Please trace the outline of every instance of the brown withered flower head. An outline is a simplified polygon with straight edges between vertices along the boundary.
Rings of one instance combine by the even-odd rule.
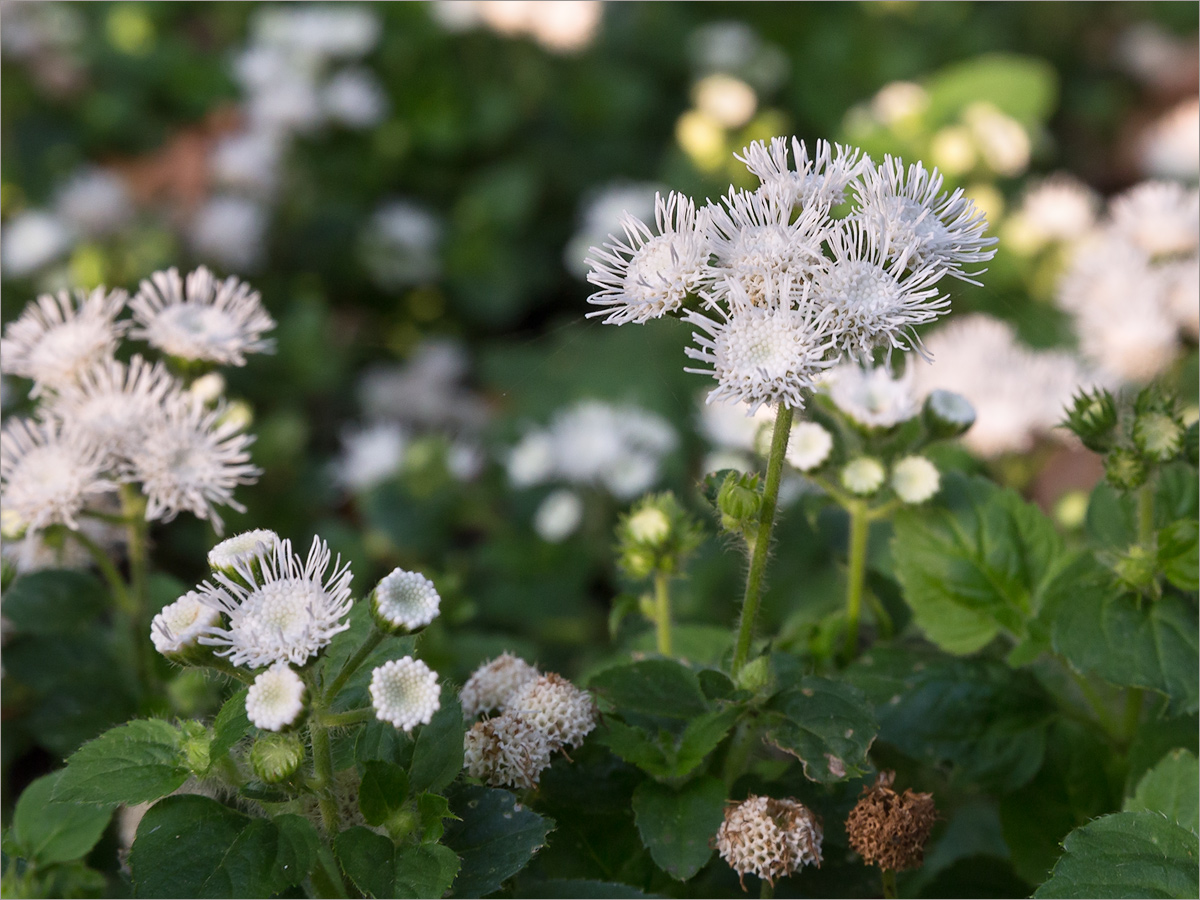
[[[918,868],[923,864],[924,847],[937,816],[932,794],[914,792],[908,788],[901,796],[891,788],[895,772],[881,772],[874,785],[863,789],[863,794],[848,816],[846,827],[851,847],[863,857],[865,863],[877,865],[882,869],[896,871]]]
[[[792,874],[806,864],[820,866],[823,832],[817,817],[805,805],[793,800],[751,795],[745,801],[727,808],[725,818],[716,835],[715,846],[721,856],[739,875],[740,882],[748,872],[774,885],[775,879]]]

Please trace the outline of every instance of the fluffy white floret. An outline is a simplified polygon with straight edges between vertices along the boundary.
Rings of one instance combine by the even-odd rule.
[[[397,568],[379,582],[372,595],[375,613],[391,626],[411,632],[428,625],[439,614],[440,596],[432,581],[420,573],[407,571]]]
[[[294,724],[304,709],[305,686],[301,677],[284,662],[279,662],[257,676],[248,690],[246,701],[246,712],[250,722],[260,729],[277,732],[290,725]]]
[[[893,467],[890,480],[891,486],[899,499],[908,504],[919,504],[929,499],[938,491],[940,484],[940,476],[937,468],[931,461],[922,456],[912,455],[899,460]]]
[[[197,591],[190,591],[164,608],[153,618],[151,626],[151,639],[157,651],[163,655],[176,653],[196,643],[199,637],[220,622],[220,613],[204,603]]]
[[[373,671],[369,689],[374,709],[379,720],[388,722],[398,729],[410,731],[418,725],[429,723],[440,706],[440,691],[437,674],[424,663],[409,656],[400,659],[389,661]]]

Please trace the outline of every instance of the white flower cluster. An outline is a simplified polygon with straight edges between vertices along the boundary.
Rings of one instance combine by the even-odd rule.
[[[1144,383],[1163,371],[1179,353],[1181,333],[1194,341],[1200,332],[1200,191],[1174,182],[1154,181],[1141,184],[1114,199],[1099,227],[1078,246],[1070,266],[1059,285],[1058,304],[1073,316],[1082,353],[1110,376],[1125,382]]]
[[[0,441],[0,487],[5,537],[39,541],[38,533],[55,524],[79,531],[81,514],[113,511],[112,494],[121,483],[137,483],[146,498],[146,519],[169,521],[184,510],[211,522],[218,533],[223,529],[218,506],[242,509],[232,495],[237,485],[253,483],[261,471],[250,463],[249,446],[253,441],[217,391],[207,396],[187,389],[161,362],[152,363],[136,353],[127,364],[114,357],[126,332],[179,360],[244,365],[245,354],[271,349],[263,333],[275,326],[254,291],[234,277],[218,283],[203,266],[184,281],[175,270],[157,273],[129,303],[133,320],[119,318],[128,301],[124,290],[63,293],[41,296],[6,328],[0,343],[0,371],[32,380],[31,396],[39,402],[33,419],[14,417],[5,423]]]
[[[751,795],[744,801],[727,809],[725,819],[717,832],[715,846],[721,856],[742,879],[746,874],[753,874],[773,885],[776,879],[791,875],[806,865],[821,866],[823,830],[815,815],[805,805],[793,800]]]
[[[819,141],[811,151],[802,141],[773,138],[769,145],[755,141],[739,157],[761,182],[756,191],[731,190],[718,202],[699,207],[678,192],[658,199],[653,227],[630,215],[623,220],[624,235],[592,251],[590,281],[600,289],[590,299],[608,324],[640,323],[668,314],[678,314],[697,329],[686,354],[706,367],[687,370],[711,375],[718,381],[708,400],[744,401],[752,408],[782,402],[799,409],[821,373],[845,357],[868,363],[876,350],[922,349],[914,328],[937,319],[950,305],[936,285],[946,275],[972,282],[972,267],[993,257],[995,240],[984,235],[988,221],[961,190],[942,192],[942,175],[888,156],[880,166],[855,149]],[[850,197],[850,212],[838,219],[832,211]]]
[[[542,674],[523,660],[505,654],[477,669],[463,688],[460,698],[465,715],[470,716],[499,709],[500,714],[476,723],[464,737],[464,765],[470,774],[495,786],[510,786],[528,789],[537,785],[542,771],[549,766],[552,754],[566,746],[577,747],[595,726],[598,712],[590,695],[556,673]]]

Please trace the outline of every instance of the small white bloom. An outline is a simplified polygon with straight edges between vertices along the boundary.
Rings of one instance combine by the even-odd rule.
[[[209,519],[219,535],[224,523],[214,507],[221,504],[242,512],[245,508],[232,497],[236,485],[254,483],[262,471],[250,463],[249,446],[255,438],[241,433],[236,423],[222,421],[224,406],[208,409],[191,395],[179,395],[165,400],[156,416],[146,423],[142,442],[128,449],[128,461],[123,468],[123,478],[140,483],[147,498],[146,519],[170,521],[181,511],[190,511],[200,519]]]
[[[199,637],[205,634],[220,622],[220,612],[204,604],[196,590],[189,592],[165,607],[153,618],[151,625],[151,639],[157,651],[164,655],[176,653],[197,643]]]
[[[430,670],[425,663],[407,656],[399,660],[392,660],[377,668],[373,672],[369,690],[377,717],[381,721],[389,722],[398,729],[410,731],[419,724],[428,724],[440,706],[440,693],[437,673]]]
[[[817,423],[802,421],[792,427],[785,456],[787,461],[801,472],[811,471],[823,464],[830,454],[833,444],[833,438],[826,429]]]
[[[277,188],[284,149],[284,141],[275,129],[261,128],[236,133],[223,138],[217,144],[209,160],[214,181],[221,186],[261,197],[271,197]]]
[[[749,171],[758,177],[763,186],[777,197],[787,209],[796,204],[802,207],[819,206],[826,209],[843,201],[848,187],[859,179],[863,171],[871,165],[871,160],[858,149],[818,140],[811,156],[805,142],[793,137],[790,143],[791,161],[788,154],[789,144],[785,137],[773,137],[768,145],[761,141],[753,142],[735,157],[744,163]]]
[[[724,73],[714,73],[701,79],[692,87],[692,99],[699,110],[728,129],[740,128],[752,118],[758,107],[758,97],[753,88],[740,79]]]
[[[528,20],[530,32],[543,47],[555,53],[573,53],[582,49],[591,43],[598,29],[604,6],[599,0],[553,0],[549,2],[529,3],[530,13]],[[496,5],[489,2],[482,5],[489,7]]]
[[[224,376],[219,372],[212,371],[197,378],[188,386],[188,392],[207,405],[214,404],[224,395],[226,384]]]
[[[57,422],[12,418],[4,424],[0,437],[0,500],[7,518],[6,529],[35,532],[54,524],[64,524],[73,529],[80,528],[76,518],[91,498],[115,489],[117,484],[105,477],[107,456],[105,450],[83,435],[65,430]]]
[[[343,620],[352,608],[349,564],[342,565],[339,557],[327,578],[331,554],[327,544],[315,536],[306,561],[293,553],[290,540],[277,541],[271,547],[260,541],[248,559],[245,555],[232,563],[237,579],[215,571],[216,584],[205,582],[197,590],[202,602],[228,617],[228,627],[215,627],[199,643],[225,648],[216,652],[236,665],[258,668],[284,660],[300,666],[330,643],[334,636],[350,627]]]
[[[555,444],[551,435],[542,431],[534,431],[525,435],[509,454],[507,464],[507,470],[510,482],[514,487],[521,488],[541,483],[552,477],[555,465]]]
[[[1153,181],[1140,184],[1118,197],[1112,202],[1111,211],[1115,231],[1153,258],[1185,254],[1195,254],[1200,247],[1200,190],[1188,188],[1176,182]]]
[[[1050,176],[1027,189],[1017,214],[1040,241],[1068,241],[1078,239],[1087,233],[1095,223],[1099,201],[1098,195],[1086,185],[1066,172]]]
[[[938,490],[940,483],[940,477],[937,467],[925,457],[913,455],[903,458],[893,466],[891,477],[891,485],[897,496],[904,502],[910,504],[919,504],[931,498]]]
[[[0,261],[5,277],[20,278],[30,275],[62,256],[70,249],[74,239],[72,232],[65,222],[57,216],[41,210],[27,210],[16,215],[4,223],[4,239],[0,247]]]
[[[881,88],[871,100],[870,106],[873,116],[882,124],[892,127],[923,116],[929,106],[930,101],[928,93],[923,87],[913,82],[901,81],[893,81]]]
[[[378,80],[369,70],[360,68],[347,68],[339,71],[329,79],[322,91],[322,103],[329,118],[352,128],[366,129],[379,124],[387,114],[389,105],[387,96]]]
[[[540,673],[535,667],[521,659],[506,653],[479,666],[464,685],[460,693],[460,701],[465,717],[472,718],[482,713],[505,709],[509,700],[521,687],[539,677]]]
[[[352,492],[365,492],[386,481],[398,472],[403,462],[408,444],[408,438],[404,430],[393,422],[379,422],[372,425],[345,433],[342,439],[342,453],[333,465],[333,474],[338,482]]]
[[[477,723],[464,735],[464,767],[472,777],[479,778],[493,786],[531,789],[537,786],[542,771],[549,766],[552,752],[550,740],[546,734],[520,715],[506,713]]]
[[[394,627],[410,632],[415,631],[429,624],[439,614],[440,596],[433,582],[422,574],[396,568],[379,582],[371,596],[377,615]]]
[[[268,222],[266,209],[252,198],[223,194],[214,196],[195,213],[190,224],[189,238],[192,249],[197,256],[212,260],[227,268],[251,271],[260,265],[264,251],[264,240]]]
[[[436,278],[441,266],[438,253],[443,229],[441,222],[433,213],[418,204],[405,200],[391,200],[380,206],[366,225],[359,239],[360,255],[365,266],[379,286],[391,289],[419,284]]]
[[[278,662],[258,675],[248,691],[246,699],[246,712],[251,723],[260,729],[277,732],[290,725],[294,724],[304,709],[305,684],[299,675],[284,662]]]
[[[914,417],[919,409],[913,389],[913,366],[907,367],[904,374],[894,378],[887,365],[867,369],[852,363],[839,366],[830,372],[825,383],[830,397],[841,411],[860,424],[869,428],[889,428]]]
[[[298,54],[332,58],[356,58],[364,56],[374,48],[382,33],[382,24],[376,12],[372,8],[348,4],[319,5],[312,4],[299,6],[266,6],[258,8],[252,23],[252,35],[254,42]]]
[[[141,281],[140,292],[129,301],[137,326],[131,333],[132,338],[145,340],[167,354],[187,360],[206,360],[223,364],[244,365],[246,353],[274,351],[274,341],[261,336],[275,327],[275,322],[262,306],[259,293],[233,276],[220,282],[207,267],[201,266],[182,280],[176,268],[153,274],[150,279]]]
[[[32,396],[39,396],[47,389],[58,389],[77,380],[81,373],[99,361],[112,356],[128,323],[115,321],[125,304],[127,295],[123,290],[106,291],[102,286],[89,293],[77,290],[73,294],[63,291],[56,295],[42,295],[29,304],[18,319],[8,324],[0,344],[0,371],[32,379],[35,383]]]
[[[100,168],[79,171],[56,193],[56,211],[62,219],[81,232],[90,235],[103,235],[110,234],[124,226],[132,216],[134,211],[129,193],[123,180],[115,174]]]
[[[868,457],[860,457],[853,460],[844,467],[841,474],[841,483],[848,490],[857,495],[866,496],[872,494],[880,488],[884,482],[886,475],[883,465],[876,459]]]
[[[268,529],[255,529],[234,536],[220,542],[211,549],[207,556],[208,565],[215,572],[219,571],[231,576],[240,564],[249,564],[258,554],[269,555],[281,539],[277,533]]]
[[[540,537],[547,542],[558,543],[564,540],[576,531],[582,521],[584,508],[582,501],[576,492],[566,489],[560,489],[553,492],[544,499],[535,514],[534,527]]]
[[[519,716],[546,735],[553,752],[564,746],[577,747],[596,725],[598,710],[589,693],[578,688],[569,681],[556,673],[548,673],[528,682],[511,696],[505,706],[505,713]]]

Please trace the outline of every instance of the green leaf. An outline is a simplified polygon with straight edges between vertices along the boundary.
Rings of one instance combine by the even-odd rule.
[[[640,727],[628,725],[615,718],[609,718],[598,738],[617,755],[656,778],[672,780],[688,775],[702,763],[704,759],[724,738],[740,713],[740,709],[733,705],[697,716],[687,724],[681,733],[659,728],[652,732]]]
[[[215,762],[227,753],[249,730],[250,725],[245,709],[245,704],[248,688],[244,688],[232,694],[222,706],[213,723],[213,736],[210,748],[210,757]]]
[[[864,694],[850,683],[811,676],[801,680],[800,686],[780,693],[768,705],[766,740],[797,757],[801,761],[805,776],[817,782],[832,782],[863,774],[869,770],[867,754],[879,728]]]
[[[137,897],[218,897],[225,898],[269,896],[301,882],[312,868],[319,840],[310,823],[296,816],[284,816],[278,821],[251,818],[198,794],[168,797],[153,806],[143,818],[129,856]]]
[[[87,854],[100,838],[112,817],[113,806],[86,805],[55,800],[53,795],[63,772],[59,771],[39,778],[29,784],[18,799],[13,815],[11,837],[16,844],[22,857],[38,865],[61,863],[80,858]]]
[[[360,729],[356,738],[353,751],[355,760],[361,764],[374,760],[389,762],[398,765],[407,770],[413,757],[414,741],[404,732],[385,722],[372,720]]]
[[[547,836],[554,826],[553,820],[542,817],[520,804],[512,794],[506,791],[465,784],[449,797],[452,811],[460,819],[447,826],[443,843],[458,855],[462,865],[454,885],[454,897],[483,897],[499,889],[504,881],[526,866],[533,856],[544,844]]]
[[[67,766],[55,790],[55,800],[108,804],[149,802],[170,794],[188,779],[190,771],[183,756],[180,729],[162,720],[148,719],[133,721],[113,729],[84,745],[67,760]]]
[[[1128,770],[1126,776],[1124,795],[1133,793],[1142,777],[1170,751],[1179,748],[1186,749],[1196,755],[1200,755],[1200,716],[1194,713],[1185,716],[1162,718],[1152,718],[1143,722],[1137,730],[1128,750]]]
[[[1034,506],[1026,503],[1012,490],[1002,490],[982,479],[947,479],[946,496],[962,495],[964,503],[959,509],[906,510],[897,515],[891,548],[896,574],[916,621],[934,643],[951,653],[968,655],[982,648],[1003,630],[1020,640],[1028,636],[1029,624],[1050,596],[1070,583],[1075,556],[1066,552],[1052,522]]]
[[[62,634],[91,630],[94,626],[94,619],[111,604],[105,587],[96,577],[84,571],[68,570],[47,570],[24,575],[17,579],[4,595],[4,614],[18,633],[44,635]]]
[[[550,900],[557,898],[575,898],[579,900],[632,900],[661,896],[653,894],[646,894],[627,884],[614,882],[580,879],[550,879],[542,881],[524,881],[520,886],[519,896],[526,898],[546,898]]]
[[[454,818],[446,798],[440,795],[426,792],[418,796],[417,807],[423,842],[430,842],[439,841],[444,833],[444,819]]]
[[[1197,874],[1198,837],[1155,812],[1119,812],[1098,819],[1072,832],[1064,842],[1064,853],[1049,878],[1034,894],[1034,898],[1195,898],[1200,892]]]
[[[1168,754],[1152,769],[1143,776],[1133,796],[1126,800],[1124,807],[1128,811],[1146,810],[1160,813],[1177,824],[1193,832],[1200,832],[1200,763],[1195,755],[1183,749],[1177,749]]]
[[[1194,602],[1169,592],[1156,601],[1141,598],[1106,583],[1104,573],[1094,569],[1092,577],[1081,582],[1056,608],[1052,626],[1053,646],[1080,672],[1097,676],[1117,686],[1152,689],[1169,697],[1172,713],[1196,711],[1200,694],[1197,609]]]
[[[661,659],[642,661],[605,669],[594,676],[588,686],[595,694],[623,714],[641,714],[659,718],[686,720],[708,712],[709,706],[694,672],[678,663],[670,660]]]
[[[404,770],[392,764],[378,761],[371,761],[365,764],[359,794],[359,807],[367,823],[374,826],[382,825],[406,804],[408,798],[409,780]]]
[[[1028,128],[1042,124],[1047,121],[1057,105],[1057,79],[1053,66],[1041,59],[1010,54],[995,53],[981,56],[943,68],[926,82],[929,99],[928,117],[934,128],[956,121],[962,110],[974,103],[983,102],[990,103]]]
[[[1196,520],[1179,520],[1158,532],[1157,547],[1158,563],[1168,581],[1181,590],[1195,592],[1200,588],[1200,545],[1198,541],[1199,530]]]
[[[395,845],[390,839],[362,826],[356,826],[339,833],[335,840],[335,853],[344,872],[362,893],[370,897],[390,897],[395,883]]]
[[[429,723],[421,727],[416,740],[410,777],[413,792],[431,791],[437,792],[451,783],[463,768],[464,736],[464,726],[463,717],[456,690],[449,685],[443,685],[440,708]]]
[[[633,808],[639,833],[656,864],[677,880],[685,881],[697,873],[708,861],[712,853],[710,843],[724,819],[725,789],[723,781],[711,776],[702,776],[677,789],[648,780],[642,783],[633,793]]]
[[[395,880],[394,891],[388,896],[400,898],[440,898],[448,891],[454,881],[460,865],[459,859],[455,852],[442,844],[431,843],[397,849],[395,860]]]

